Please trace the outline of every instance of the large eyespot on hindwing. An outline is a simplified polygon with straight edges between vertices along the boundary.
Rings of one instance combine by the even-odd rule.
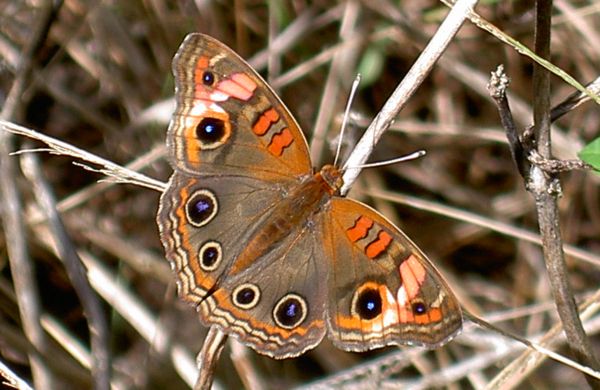
[[[187,222],[193,226],[199,228],[209,223],[218,213],[218,202],[216,197],[209,189],[201,189],[194,192],[189,198],[185,206],[185,210]]]
[[[356,316],[363,320],[371,320],[378,317],[382,313],[383,307],[382,297],[381,296],[380,291],[377,285],[373,283],[365,283],[356,290],[351,302],[351,312],[353,316]]]
[[[306,318],[308,314],[308,307],[305,299],[299,295],[294,293],[288,293],[278,300],[272,312],[274,321],[279,327],[290,330],[295,328],[301,324]]]
[[[211,240],[206,242],[201,245],[198,254],[198,258],[200,266],[204,271],[209,272],[213,271],[217,269],[222,259],[222,247],[220,243],[216,241]]]
[[[231,123],[227,114],[216,111],[210,111],[210,116],[205,116],[197,123],[195,131],[195,137],[199,142],[201,150],[207,150],[214,149],[221,146],[227,142],[231,135]]]
[[[231,299],[234,305],[239,308],[246,310],[254,308],[260,300],[261,296],[260,289],[256,285],[249,283],[244,283],[235,288],[231,295]]]

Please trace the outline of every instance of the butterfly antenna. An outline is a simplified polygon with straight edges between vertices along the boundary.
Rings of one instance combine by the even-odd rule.
[[[361,79],[361,74],[359,73],[354,80],[352,86],[350,93],[345,110],[341,127],[339,139],[333,165],[336,166],[341,152],[341,147],[344,134],[345,131],[350,109],[356,92]]]
[[[394,159],[383,161],[368,163],[353,167],[358,169],[378,167],[396,164],[396,163],[401,162],[413,160],[421,157],[426,154],[426,150],[420,150],[410,154],[399,157]]]

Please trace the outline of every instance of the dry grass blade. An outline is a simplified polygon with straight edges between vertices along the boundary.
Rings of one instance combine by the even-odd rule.
[[[155,190],[161,192],[165,189],[165,184],[159,181],[150,178],[144,175],[113,163],[107,160],[69,144],[16,124],[0,120],[0,126],[5,131],[24,136],[46,143],[51,148],[44,150],[24,150],[13,153],[16,154],[43,151],[54,154],[68,156],[104,167],[99,169],[80,164],[76,164],[85,169],[105,175],[115,180],[115,182],[123,184],[127,183],[137,185]]]
[[[90,333],[93,362],[91,366],[94,379],[94,388],[99,389],[108,389],[110,385],[112,366],[111,354],[109,348],[109,334],[107,320],[104,314],[98,297],[94,294],[87,278],[86,272],[61,219],[57,212],[55,199],[51,189],[41,172],[39,161],[31,154],[22,159],[22,170],[34,188],[38,204],[47,216],[53,241],[59,256],[63,261],[70,280],[82,305],[85,315],[88,320],[88,328]]]
[[[0,360],[0,385],[7,387],[5,388],[10,388],[24,390],[31,390],[32,388]]]
[[[527,350],[520,356],[498,373],[488,385],[488,389],[497,389],[510,387],[514,387],[519,383],[525,380],[532,370],[539,366],[544,358],[544,353],[540,351]],[[582,320],[586,320],[599,312],[598,302],[600,298],[600,292],[589,297],[579,308]],[[542,346],[554,347],[558,336],[562,330],[561,325],[556,325],[538,342]],[[590,327],[586,327],[590,331]]]

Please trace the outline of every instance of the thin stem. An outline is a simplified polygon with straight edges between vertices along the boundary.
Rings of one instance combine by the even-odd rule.
[[[597,370],[599,366],[581,323],[570,284],[564,254],[559,222],[559,215],[557,199],[561,192],[559,179],[546,173],[538,166],[533,164],[530,171],[529,180],[527,184],[535,199],[540,231],[542,237],[544,257],[558,312],[564,327],[569,345],[578,360]],[[550,76],[548,71],[536,64],[534,68],[534,133],[537,144],[537,152],[543,157],[547,159],[551,158],[550,107]],[[551,16],[552,0],[537,0],[536,8],[535,52],[542,58],[546,59],[550,57]],[[599,381],[586,376],[589,385],[593,388],[600,388]]]
[[[227,340],[228,336],[216,327],[215,326],[211,326],[205,339],[202,348],[197,357],[197,364],[199,372],[197,380],[194,386],[194,390],[210,390],[214,379],[214,374],[218,360]]]
[[[111,377],[111,361],[108,324],[98,297],[94,292],[87,277],[87,273],[58,212],[54,195],[41,170],[37,156],[30,154],[22,156],[22,170],[33,185],[34,193],[41,208],[47,217],[49,225],[58,254],[64,265],[73,286],[82,304],[85,316],[87,320],[90,335],[93,363],[91,367],[94,381],[94,388],[98,390],[109,389]]]

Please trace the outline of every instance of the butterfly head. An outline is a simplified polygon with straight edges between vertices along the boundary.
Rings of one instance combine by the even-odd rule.
[[[329,193],[333,195],[337,195],[344,183],[342,177],[343,172],[338,168],[333,165],[324,165],[318,174],[327,185],[329,188]]]

